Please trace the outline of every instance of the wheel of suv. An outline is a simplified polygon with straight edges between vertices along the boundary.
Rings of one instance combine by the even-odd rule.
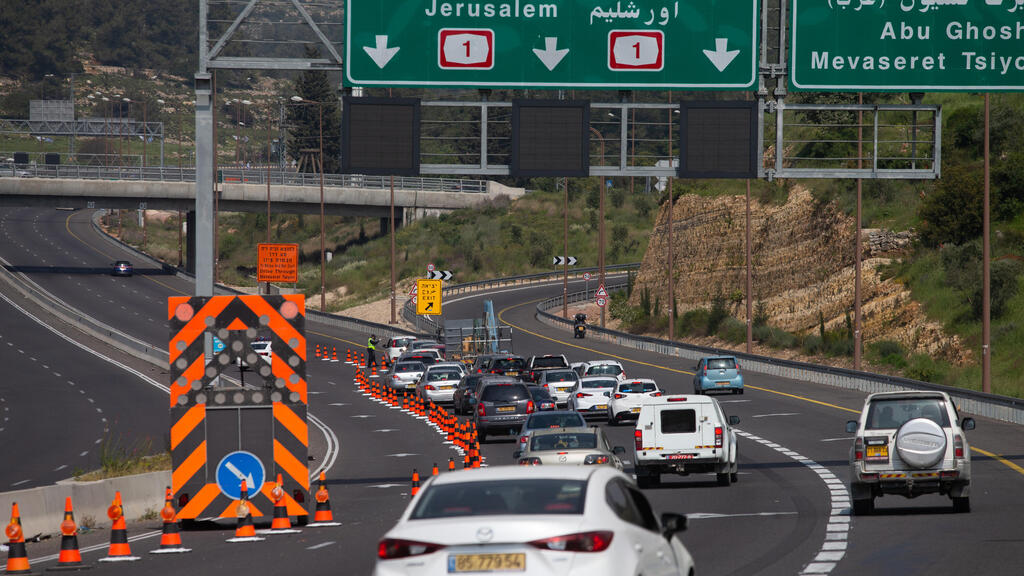
[[[487,432],[480,428],[476,428],[476,439],[480,441],[481,444],[487,442]]]
[[[853,499],[853,511],[854,515],[870,515],[874,510],[874,497],[864,499]]]
[[[970,501],[969,497],[952,497],[953,505],[953,509],[955,513],[970,513]]]
[[[903,424],[896,433],[895,441],[896,449],[902,461],[913,468],[920,469],[929,468],[936,465],[943,457],[946,451],[947,440],[944,429],[928,418],[915,418]]]

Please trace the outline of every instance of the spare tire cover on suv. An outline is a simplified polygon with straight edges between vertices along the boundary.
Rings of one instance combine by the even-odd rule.
[[[896,434],[895,441],[896,449],[902,461],[912,468],[922,469],[932,467],[942,459],[945,453],[947,440],[944,430],[933,421],[925,418],[917,418],[909,421],[899,428]]]

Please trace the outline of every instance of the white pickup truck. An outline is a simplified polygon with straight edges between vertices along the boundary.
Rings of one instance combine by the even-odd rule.
[[[638,485],[643,489],[660,483],[661,473],[672,473],[686,475],[693,473],[716,473],[718,485],[727,486],[738,479],[737,448],[736,435],[731,426],[739,424],[739,416],[726,417],[717,400],[709,396],[686,395],[675,395],[644,399],[634,433],[635,443],[635,470]]]

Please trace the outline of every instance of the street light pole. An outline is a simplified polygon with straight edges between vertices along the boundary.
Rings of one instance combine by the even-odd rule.
[[[603,175],[599,177],[600,200],[599,205],[599,284],[601,288],[604,288],[605,282],[605,259],[604,255],[605,237],[604,231],[605,227],[605,180]],[[600,156],[602,166],[604,162],[605,146],[604,139],[598,130],[591,126],[590,129],[598,138],[600,143]],[[604,329],[606,320],[605,305],[601,307],[600,325]]]
[[[272,136],[271,128],[272,108],[268,103],[267,112],[267,155],[266,160],[267,166],[267,170],[266,174],[267,178],[267,208],[266,241],[269,245],[271,241],[271,166]],[[270,292],[271,282],[268,280],[266,283],[266,292],[269,296]]]
[[[319,116],[319,134],[320,192],[320,236],[321,244],[320,248],[321,264],[321,312],[326,313],[325,284],[325,216],[324,193],[323,135],[322,112],[322,103],[318,102]]]

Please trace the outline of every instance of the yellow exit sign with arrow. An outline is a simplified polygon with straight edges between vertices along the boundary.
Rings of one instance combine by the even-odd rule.
[[[417,283],[418,298],[416,304],[416,311],[418,315],[440,315],[442,306],[442,280],[437,280],[419,279]]]

